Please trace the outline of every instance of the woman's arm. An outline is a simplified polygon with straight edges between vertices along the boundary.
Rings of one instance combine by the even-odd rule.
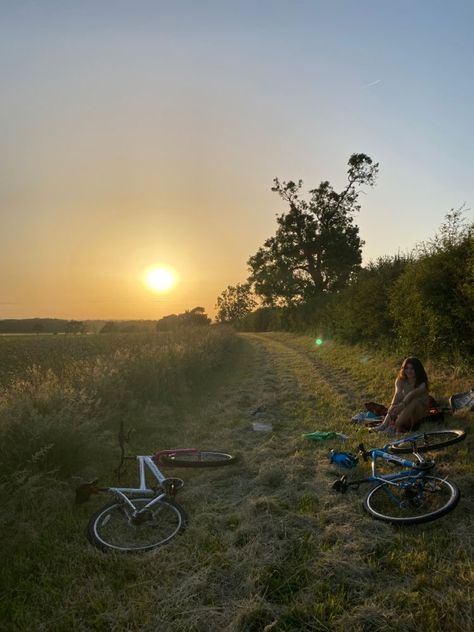
[[[426,385],[423,381],[420,385],[405,395],[405,397],[401,401],[402,405],[406,405],[413,400],[423,395],[429,395],[427,390]]]
[[[403,397],[402,387],[402,383],[398,376],[395,382],[395,392],[390,405],[389,408],[398,404],[402,401]]]

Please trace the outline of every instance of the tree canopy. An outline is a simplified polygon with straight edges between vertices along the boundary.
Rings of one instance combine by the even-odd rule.
[[[251,291],[251,287],[249,283],[242,283],[235,286],[228,286],[217,299],[216,310],[217,308],[216,318],[217,322],[224,323],[232,323],[241,319],[253,310],[257,303]]]
[[[204,308],[199,306],[187,311],[178,315],[172,314],[164,317],[159,320],[156,325],[156,331],[169,331],[177,328],[191,326],[201,326],[210,324],[211,320],[207,315]]]
[[[346,285],[352,274],[360,266],[363,241],[359,238],[359,227],[353,223],[353,214],[359,210],[358,200],[360,185],[374,186],[378,171],[378,164],[365,154],[352,154],[348,162],[347,185],[341,192],[337,193],[328,181],[324,181],[315,189],[309,191],[310,197],[308,202],[300,197],[303,182],[281,182],[275,177],[273,189],[289,206],[289,210],[277,217],[278,227],[275,236],[269,238],[248,262],[250,271],[249,282],[253,284],[256,292],[266,305],[286,305],[297,304],[329,291],[337,291]]]

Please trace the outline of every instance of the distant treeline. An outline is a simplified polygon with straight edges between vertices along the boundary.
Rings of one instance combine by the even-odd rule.
[[[97,333],[109,334],[114,333],[138,333],[171,331],[203,325],[209,325],[212,321],[207,315],[204,308],[199,306],[179,314],[171,314],[157,320],[106,321],[102,320],[71,320],[44,318],[16,319],[0,320],[0,334],[74,334]]]
[[[363,343],[399,351],[404,354],[418,354],[424,358],[428,356],[442,358],[454,363],[471,364],[474,360],[474,234],[471,226],[462,228],[448,221],[431,241],[420,244],[411,254],[382,257],[356,272],[346,287],[336,292],[328,292],[294,306],[279,307],[275,306],[259,308],[234,324],[241,330],[264,331],[278,329],[309,332],[322,338],[334,338],[351,343]]]
[[[0,334],[13,334],[44,333],[54,334],[69,333],[99,333],[106,325],[110,325],[112,321],[98,320],[86,320],[82,321],[48,318],[32,318],[28,319],[10,319],[0,320]],[[154,331],[156,326],[156,321],[150,320],[133,320],[131,321],[113,321],[113,330],[119,332],[139,332]]]

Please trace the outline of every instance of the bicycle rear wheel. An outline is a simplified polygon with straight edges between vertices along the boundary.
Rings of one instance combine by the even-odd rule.
[[[460,491],[456,485],[445,479],[433,476],[415,477],[406,476],[395,481],[396,484],[385,482],[370,490],[363,501],[364,508],[376,519],[396,524],[407,525],[428,522],[439,518],[454,509],[460,500]]]
[[[103,551],[110,550],[129,553],[145,552],[166,544],[173,538],[183,531],[186,525],[187,517],[182,507],[170,499],[162,499],[152,507],[138,520],[134,519],[130,507],[123,502],[114,501],[104,506],[91,517],[87,530],[88,538],[93,545]],[[132,502],[138,510],[143,508],[150,502],[151,498],[134,498]]]
[[[417,433],[401,441],[395,442],[389,445],[389,450],[395,453],[425,452],[440,449],[452,445],[465,439],[467,433],[462,430],[439,430],[423,433]]]
[[[236,457],[226,453],[207,451],[197,451],[192,453],[184,453],[173,455],[165,455],[161,456],[161,461],[164,465],[179,467],[216,467],[235,463]]]

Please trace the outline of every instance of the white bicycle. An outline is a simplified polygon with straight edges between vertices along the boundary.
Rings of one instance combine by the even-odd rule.
[[[137,460],[139,472],[139,486],[135,488],[113,487],[100,488],[97,480],[80,485],[76,490],[76,502],[86,502],[93,494],[108,492],[114,496],[114,500],[106,504],[90,518],[87,529],[87,536],[91,543],[102,551],[135,552],[145,552],[166,544],[184,530],[187,523],[186,511],[173,499],[185,483],[179,478],[169,478],[163,475],[158,466],[162,464],[178,467],[212,467],[235,463],[235,457],[226,453],[199,450],[190,448],[163,450],[151,456],[124,457]],[[156,480],[157,486],[149,487],[146,480],[146,470]]]

